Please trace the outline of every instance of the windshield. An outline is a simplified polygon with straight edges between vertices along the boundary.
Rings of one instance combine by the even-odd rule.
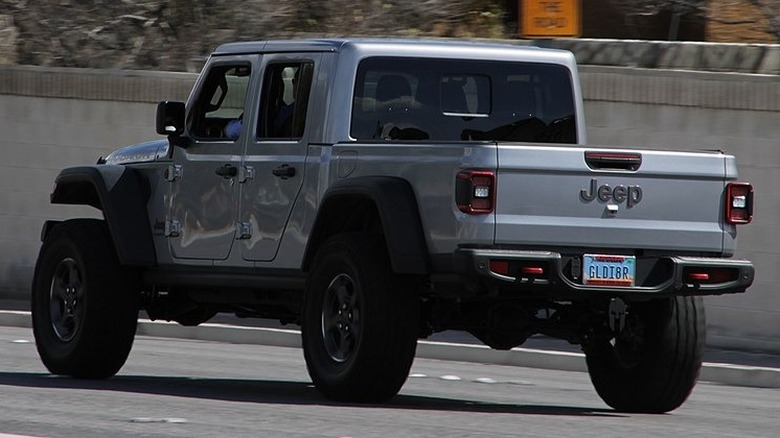
[[[363,60],[358,69],[352,109],[351,136],[357,140],[486,141],[513,141],[555,143],[576,143],[575,108],[570,76],[567,67],[551,64],[375,57]]]

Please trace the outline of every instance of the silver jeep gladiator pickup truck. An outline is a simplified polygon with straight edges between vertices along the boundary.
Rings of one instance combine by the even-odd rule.
[[[126,147],[89,166],[62,169],[50,199],[55,204],[88,204],[102,211],[103,220],[81,218],[45,222],[32,292],[34,334],[42,361],[52,373],[83,378],[106,378],[118,372],[130,352],[140,309],[150,317],[197,326],[221,312],[301,325],[305,362],[314,384],[328,399],[377,403],[393,397],[406,381],[419,339],[444,330],[465,330],[494,349],[512,349],[538,333],[581,345],[595,389],[607,404],[620,411],[660,413],[683,404],[697,380],[705,343],[705,317],[701,296],[744,292],[754,280],[752,263],[734,259],[737,226],[752,221],[753,188],[737,180],[735,157],[718,152],[676,152],[588,146],[576,63],[572,53],[500,44],[399,40],[337,39],[233,43],[220,46],[209,58],[186,103],[162,101],[157,109],[156,130],[168,138]]]

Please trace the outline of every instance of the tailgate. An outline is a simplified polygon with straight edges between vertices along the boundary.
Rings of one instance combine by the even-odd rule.
[[[727,179],[736,179],[736,167],[733,157],[719,153],[605,149],[567,146],[535,146],[499,144],[496,207],[496,244],[516,244],[536,247],[541,246],[661,250],[673,252],[732,252],[734,244],[733,226],[724,224],[724,189]]]

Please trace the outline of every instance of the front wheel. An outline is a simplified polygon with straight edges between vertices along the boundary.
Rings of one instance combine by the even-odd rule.
[[[54,228],[44,242],[36,266],[32,290],[32,311],[33,331],[38,352],[46,368],[54,374],[65,375],[81,378],[107,378],[117,373],[128,357],[136,330],[139,301],[138,275],[119,265],[106,224],[102,221],[89,219],[65,221]]]
[[[302,329],[303,349],[308,371],[317,389],[331,400],[357,402],[383,402],[397,394],[407,377],[415,354],[419,315],[419,302],[412,288],[392,272],[383,241],[371,235],[360,233],[349,233],[331,238],[318,250],[308,282],[304,306]]]
[[[585,349],[587,365],[591,380],[599,396],[610,406],[619,411],[642,413],[665,413],[678,408],[687,398],[695,385],[700,371],[705,344],[706,332],[704,307],[701,297],[675,297],[666,299],[657,299],[642,303],[635,303],[629,306],[624,329],[613,340],[601,339],[592,341]]]

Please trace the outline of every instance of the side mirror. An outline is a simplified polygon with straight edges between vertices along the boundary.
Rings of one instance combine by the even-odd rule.
[[[158,134],[176,137],[184,133],[185,117],[185,103],[177,101],[162,101],[157,105],[156,120],[156,131]]]

